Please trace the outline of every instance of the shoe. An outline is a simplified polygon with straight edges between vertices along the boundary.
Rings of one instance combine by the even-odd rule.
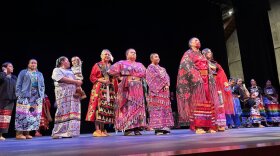
[[[2,141],[7,140],[2,136],[0,136],[0,141]]]
[[[23,134],[26,138],[27,139],[32,139],[33,138],[30,134],[29,136],[29,131],[25,131],[27,132],[23,132]]]
[[[267,127],[271,127],[273,126],[267,123],[266,122],[264,126]]]
[[[216,133],[218,131],[212,130],[214,129],[210,129],[206,132],[209,133]]]
[[[38,131],[36,131],[35,136],[36,137],[42,137],[42,134]]]
[[[19,140],[25,140],[27,138],[23,135],[23,131],[16,131],[16,139]]]
[[[266,127],[260,124],[259,127],[259,128],[263,128]]]
[[[102,133],[103,134],[106,136],[110,136],[105,129]]]
[[[127,130],[124,132],[124,136],[130,136],[133,131],[129,130]]]
[[[28,134],[29,135],[25,135],[26,139],[32,139],[33,137],[32,136]]]
[[[26,137],[22,134],[18,134],[17,136],[16,134],[16,139],[19,140],[26,140]]]
[[[218,131],[223,132],[225,131],[225,127],[220,127],[219,126]]]
[[[163,134],[168,135],[172,132],[169,132],[171,131],[165,130],[164,129]]]
[[[52,136],[52,139],[60,139],[60,137],[58,136]]]
[[[107,136],[104,131],[101,131],[101,137],[107,137]]]
[[[233,129],[240,129],[242,127],[240,126],[237,126],[233,127]]]
[[[154,131],[154,129],[149,127],[147,127],[146,130],[149,131]]]
[[[197,129],[196,129],[195,133],[198,134],[205,134],[206,133],[203,129],[199,128]]]
[[[136,135],[142,135],[139,130],[135,130],[134,133]]]
[[[245,125],[241,125],[237,127],[242,128],[248,128],[244,126]]]
[[[101,130],[96,130],[95,132],[94,130],[93,136],[96,137],[102,137],[102,133]]]
[[[163,131],[159,130],[155,130],[155,135],[163,135],[165,133]]]

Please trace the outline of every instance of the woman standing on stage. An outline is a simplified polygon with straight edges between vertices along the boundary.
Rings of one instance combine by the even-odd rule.
[[[80,98],[75,98],[74,95],[76,92],[76,88],[82,85],[82,80],[76,80],[74,73],[70,69],[70,63],[67,57],[62,56],[56,60],[56,68],[54,68],[52,75],[52,79],[54,80],[55,92],[56,102],[57,106],[57,110],[55,116],[55,124],[53,129],[52,134],[53,139],[68,138],[80,135],[80,125],[81,111]]]
[[[146,127],[146,120],[145,91],[144,83],[146,74],[146,69],[142,63],[136,62],[136,51],[133,49],[127,49],[126,54],[127,60],[123,60],[116,63],[111,66],[108,71],[109,75],[121,78],[122,79],[119,85],[116,102],[117,107],[116,113],[115,126],[116,130],[125,130],[124,136],[130,135],[133,131],[135,135],[141,135],[140,130]]]
[[[12,63],[8,62],[6,62],[2,64],[2,72],[0,72],[0,140],[5,140],[5,138],[1,135],[4,133],[8,133],[11,117],[14,105],[14,104],[16,100],[15,90],[17,78],[16,76],[12,74],[13,72],[13,67]]]
[[[245,127],[250,127],[252,126],[250,120],[250,107],[248,103],[249,97],[250,99],[250,94],[248,90],[245,85],[244,83],[243,85],[243,80],[240,78],[237,79],[237,84],[234,92],[237,96],[239,98],[242,110],[241,118],[242,126]]]
[[[242,113],[242,111],[240,101],[238,97],[240,97],[240,94],[238,90],[237,89],[237,85],[235,81],[237,81],[233,78],[229,80],[232,94],[233,95],[234,111],[235,111],[234,115],[232,115],[226,120],[228,121],[229,119],[229,126],[235,125],[234,126],[233,128],[240,128],[241,124],[240,117]]]
[[[280,113],[279,108],[278,95],[275,88],[272,85],[270,80],[267,80],[266,85],[264,89],[264,94],[263,99],[266,110],[267,118],[267,122],[268,122],[275,125],[280,126]]]
[[[206,58],[201,54],[200,47],[200,42],[198,38],[193,38],[189,40],[189,45],[190,49],[183,54],[179,68],[177,80],[177,97],[178,109],[180,116],[182,122],[190,122],[190,129],[194,131],[198,134],[209,133],[215,133],[217,130],[217,123],[216,125],[217,118],[217,114],[218,108],[220,104],[215,81],[213,74],[209,70],[208,62]]]
[[[157,53],[153,53],[150,55],[150,59],[152,63],[148,66],[146,73],[146,77],[147,83],[149,87],[148,104],[148,109],[150,118],[149,119],[149,127],[155,129],[155,133],[156,135],[165,134],[169,134],[170,132],[170,127],[174,126],[174,122],[172,112],[170,98],[169,85],[170,87],[170,80],[169,76],[164,68],[159,65],[160,59],[158,54]]]
[[[257,96],[254,99],[257,104],[258,108],[257,108],[260,113],[260,119],[263,125],[264,124],[266,126],[270,126],[267,123],[266,119],[266,115],[265,108],[263,102],[263,96],[262,98],[263,91],[261,87],[257,86],[257,84],[255,80],[253,79],[251,79],[251,86],[249,87],[249,91],[251,95],[254,94]],[[252,111],[251,112],[252,114]]]
[[[218,107],[217,115],[217,120],[216,122],[218,126],[218,130],[221,131],[225,131],[226,126],[226,115],[229,116],[234,115],[234,111],[233,98],[231,93],[231,89],[229,83],[228,85],[228,80],[226,75],[223,69],[220,64],[219,64],[214,60],[212,51],[210,49],[206,48],[202,50],[203,55],[204,54],[208,61],[209,70],[213,75],[215,80],[217,91],[219,95],[220,100],[220,104]]]
[[[86,120],[87,121],[95,122],[95,129],[96,129],[93,134],[93,136],[98,137],[109,136],[104,128],[104,124],[114,124],[115,120],[114,118],[115,112],[114,107],[115,109],[115,94],[117,91],[117,79],[113,78],[111,78],[113,77],[108,75],[107,71],[111,65],[109,61],[113,61],[113,58],[110,51],[108,49],[104,49],[101,53],[101,61],[95,64],[92,68],[90,79],[93,84],[93,87],[91,93]]]
[[[23,70],[19,73],[16,85],[16,92],[17,100],[16,109],[15,124],[15,128],[17,132],[16,139],[32,139],[32,137],[29,133],[29,132],[34,130],[38,130],[40,125],[40,121],[42,109],[42,103],[45,93],[45,89],[44,78],[42,73],[38,71],[37,66],[37,60],[33,59],[32,59],[30,60],[29,61],[28,68]]]

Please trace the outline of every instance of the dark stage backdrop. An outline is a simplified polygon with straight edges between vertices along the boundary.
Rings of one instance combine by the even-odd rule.
[[[247,86],[250,86],[250,80],[255,79],[259,86],[263,87],[268,79],[272,81],[272,83],[277,90],[279,90],[279,82],[276,63],[275,54],[272,35],[269,20],[268,11],[270,8],[269,0],[232,0],[234,5],[236,24],[237,31],[239,44],[244,75]]]
[[[125,59],[125,50],[129,48],[135,48],[137,52],[137,60],[148,66],[150,62],[149,57],[150,53],[155,52],[159,53],[161,60],[161,65],[166,68],[171,78],[171,91],[175,91],[176,80],[179,63],[183,54],[188,48],[188,41],[191,37],[196,36],[201,40],[202,48],[210,48],[214,53],[215,58],[224,68],[228,73],[227,58],[220,8],[206,0],[186,1],[164,1],[160,2],[142,1],[117,1],[99,0],[89,3],[81,1],[68,0],[64,2],[59,1],[53,2],[46,0],[42,0],[35,3],[23,1],[18,3],[14,3],[2,5],[1,12],[1,31],[0,62],[11,61],[14,65],[16,75],[22,69],[26,68],[29,59],[34,58],[38,60],[38,68],[44,74],[46,86],[46,92],[49,96],[52,103],[54,102],[54,91],[53,82],[51,78],[52,71],[55,66],[55,61],[58,57],[63,55],[70,58],[75,55],[80,56],[84,63],[83,72],[85,78],[83,87],[89,97],[92,85],[89,79],[90,72],[93,65],[100,60],[100,53],[104,48],[108,48],[112,53],[116,61]],[[81,133],[93,132],[95,124],[84,121],[87,109],[89,99],[82,100],[82,118]],[[10,128],[10,136],[14,136],[14,121],[12,121]],[[56,109],[52,108],[53,117]],[[176,104],[173,104],[173,109],[176,110]],[[52,122],[48,134],[53,126]]]

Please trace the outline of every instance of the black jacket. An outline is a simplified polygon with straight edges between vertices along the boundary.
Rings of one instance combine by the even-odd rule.
[[[15,90],[17,78],[15,75],[11,75],[11,76],[9,79],[6,74],[7,73],[1,72],[0,73],[0,100],[16,100]]]

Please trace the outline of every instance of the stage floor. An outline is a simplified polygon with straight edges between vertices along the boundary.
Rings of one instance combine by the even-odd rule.
[[[112,133],[110,137],[96,138],[92,137],[91,134],[84,134],[76,138],[58,139],[52,140],[50,136],[40,137],[25,141],[9,138],[5,141],[0,141],[0,155],[3,156],[25,155],[32,156],[56,156],[60,155],[71,156],[77,155],[86,156],[124,155],[169,155],[195,153],[226,150],[250,148],[267,146],[280,145],[280,127],[270,127],[268,128],[252,128],[232,129],[225,132],[221,132],[213,134],[205,134],[199,135],[195,134],[188,129],[172,130],[172,134],[168,135],[155,136],[153,131],[144,131],[142,136],[124,136],[119,132],[118,134]]]

